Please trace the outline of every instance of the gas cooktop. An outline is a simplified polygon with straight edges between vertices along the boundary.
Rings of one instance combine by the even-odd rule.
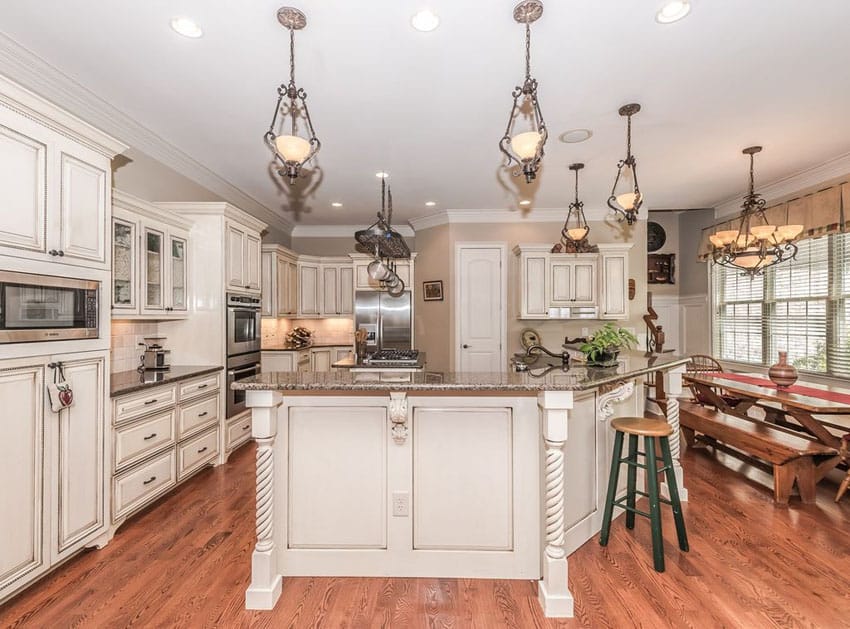
[[[389,363],[398,364],[406,364],[415,365],[418,361],[419,355],[419,351],[414,349],[384,349],[375,352],[366,357],[363,362],[366,364],[385,364]]]

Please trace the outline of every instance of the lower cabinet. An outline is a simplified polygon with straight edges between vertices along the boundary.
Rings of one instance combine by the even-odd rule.
[[[352,351],[351,346],[331,346],[327,347],[315,347],[308,350],[290,351],[262,351],[261,356],[261,366],[263,372],[287,372],[304,371],[327,372],[332,370],[332,364],[348,357]]]
[[[311,370],[314,372],[327,372],[331,370],[332,358],[332,352],[331,348],[315,348],[311,350]]]
[[[119,526],[129,517],[205,466],[216,463],[219,457],[221,424],[220,373],[214,373],[171,384],[148,388],[142,391],[113,398],[112,522],[114,527]]]
[[[225,444],[227,451],[230,452],[250,440],[252,432],[252,418],[250,412],[242,416],[238,416],[229,420],[226,427]]]
[[[107,529],[105,497],[105,460],[106,352],[101,351],[0,361],[0,421],[3,426],[3,438],[0,442],[0,596],[0,603],[70,555],[95,542]],[[66,380],[71,382],[74,394],[73,405],[56,413],[52,412],[46,388],[54,379],[54,367],[62,364]]]

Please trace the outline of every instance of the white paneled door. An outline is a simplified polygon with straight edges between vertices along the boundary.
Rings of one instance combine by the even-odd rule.
[[[456,356],[456,369],[462,372],[501,372],[506,368],[505,348],[505,336],[506,280],[504,275],[505,249],[503,245],[493,245],[458,243],[456,251],[457,316],[456,335],[458,346]]]

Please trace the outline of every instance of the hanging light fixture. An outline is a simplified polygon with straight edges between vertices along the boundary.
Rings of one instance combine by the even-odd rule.
[[[607,202],[608,206],[617,213],[619,221],[625,220],[630,225],[634,224],[637,220],[638,211],[642,204],[643,198],[638,184],[635,158],[631,151],[631,117],[641,110],[641,106],[635,103],[622,106],[619,110],[619,114],[627,118],[627,151],[625,159],[618,162],[617,173],[610,197]]]
[[[584,168],[584,163],[574,163],[568,166],[575,174],[575,200],[569,205],[566,219],[561,232],[561,240],[558,252],[575,253],[596,252],[598,248],[589,244],[588,237],[590,229],[583,211],[583,202],[579,200],[578,187],[579,171]]]
[[[278,98],[270,126],[264,137],[266,144],[274,151],[275,159],[280,165],[277,170],[280,175],[289,179],[290,184],[294,184],[304,165],[311,160],[321,147],[321,143],[315,133],[306,102],[306,92],[295,84],[295,65],[294,32],[306,27],[306,15],[294,7],[281,7],[277,13],[277,18],[281,25],[289,30],[290,40],[290,75],[289,82],[278,87]],[[297,123],[298,117],[303,117],[307,138],[298,135]]]
[[[530,24],[542,17],[543,5],[540,0],[526,0],[514,7],[513,16],[518,23],[525,24],[525,78],[522,85],[515,87],[512,93],[513,103],[505,133],[499,143],[499,148],[506,157],[506,165],[516,162],[521,168],[513,172],[514,176],[524,175],[527,183],[532,182],[536,177],[544,152],[544,146],[548,137],[546,126],[540,109],[537,92],[538,82],[531,76],[530,57]],[[531,124],[531,130],[515,133],[516,121],[521,116],[527,117]]]
[[[793,242],[803,231],[803,225],[785,225],[777,226],[768,223],[765,214],[765,200],[758,194],[754,192],[754,155],[763,150],[759,145],[743,149],[743,154],[748,155],[750,160],[749,179],[749,192],[745,195],[738,230],[721,230],[708,237],[713,245],[712,258],[715,263],[723,266],[739,268],[751,277],[761,274],[767,268],[775,264],[795,258],[798,248]]]

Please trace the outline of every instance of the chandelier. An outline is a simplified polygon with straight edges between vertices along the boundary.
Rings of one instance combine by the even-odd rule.
[[[306,15],[294,7],[281,7],[277,13],[277,20],[290,32],[290,76],[288,84],[282,84],[277,88],[278,98],[271,123],[264,137],[266,143],[273,151],[278,164],[277,171],[281,176],[289,179],[290,184],[294,184],[304,165],[311,160],[321,147],[321,143],[315,133],[306,102],[306,92],[295,84],[295,66],[294,33],[306,26]],[[305,122],[307,139],[298,135],[297,121],[302,116]]]
[[[636,222],[638,211],[642,204],[643,198],[638,184],[635,158],[631,151],[631,117],[641,110],[641,105],[634,103],[622,106],[619,110],[619,115],[627,117],[627,151],[625,159],[618,162],[617,173],[610,197],[607,202],[608,206],[617,213],[619,221],[625,220],[630,226]]]
[[[749,178],[749,192],[745,195],[738,230],[721,230],[709,236],[712,246],[712,258],[715,263],[723,266],[739,268],[751,277],[761,274],[767,268],[773,265],[796,257],[797,247],[792,241],[803,232],[803,225],[784,225],[778,226],[769,224],[765,215],[765,200],[758,194],[754,192],[754,155],[763,150],[759,145],[743,149],[742,153],[749,156],[750,161]]]
[[[569,206],[567,216],[561,232],[561,251],[568,253],[581,253],[598,251],[597,247],[590,245],[587,239],[590,229],[583,211],[583,202],[579,200],[578,187],[579,171],[584,168],[584,163],[574,163],[569,165],[569,169],[575,173],[575,200]]]
[[[513,16],[518,23],[525,24],[525,78],[523,84],[515,87],[512,93],[513,103],[505,133],[499,143],[500,150],[505,154],[507,167],[514,162],[522,168],[514,171],[513,176],[524,175],[527,183],[531,183],[536,177],[544,152],[544,146],[548,137],[548,133],[540,109],[537,92],[538,82],[531,76],[530,55],[530,24],[540,18],[544,7],[540,0],[526,0],[514,7]],[[521,115],[528,118],[531,124],[531,130],[514,133],[517,120]]]

